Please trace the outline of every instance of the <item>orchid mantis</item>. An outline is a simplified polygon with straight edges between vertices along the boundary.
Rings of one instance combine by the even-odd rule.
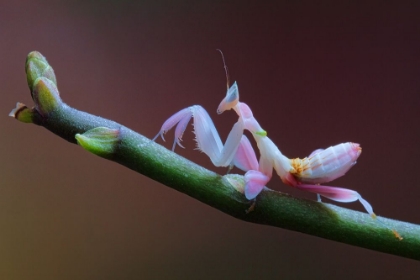
[[[339,202],[351,202],[359,200],[367,211],[372,217],[376,217],[370,204],[355,191],[338,187],[319,185],[331,181],[344,175],[356,162],[361,153],[361,148],[358,144],[349,142],[336,145],[323,150],[319,149],[311,153],[310,157],[290,159],[283,155],[278,148],[267,135],[254,117],[248,105],[239,101],[239,91],[236,81],[227,91],[226,95],[217,109],[218,115],[227,110],[233,109],[239,117],[228,136],[224,146],[210,117],[203,107],[196,105],[186,108],[171,116],[162,126],[160,131],[153,140],[160,136],[164,140],[163,135],[176,125],[174,141],[172,151],[176,145],[182,146],[180,140],[192,116],[198,149],[208,155],[214,165],[220,167],[227,166],[231,168],[235,166],[245,171],[245,197],[250,200],[256,198],[271,178],[273,168],[284,183],[290,186],[309,192],[316,193],[320,202],[320,195]],[[243,133],[247,129],[252,135],[257,144],[260,154],[259,162],[247,137]]]

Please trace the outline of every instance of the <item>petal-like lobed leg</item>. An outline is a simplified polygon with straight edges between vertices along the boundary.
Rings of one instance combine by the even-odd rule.
[[[359,200],[364,207],[367,212],[373,217],[374,215],[373,208],[366,200],[362,198],[358,192],[348,189],[344,188],[329,186],[315,185],[311,185],[301,184],[296,186],[296,188],[306,191],[322,195],[323,196],[335,201],[347,203],[348,202],[353,202]]]
[[[259,168],[259,164],[254,150],[248,138],[244,135],[242,135],[241,141],[236,152],[233,162],[234,165],[240,169],[244,171],[254,170],[258,170]]]
[[[245,175],[245,195],[248,200],[254,199],[262,190],[271,178],[271,177],[268,176],[258,171],[254,170],[249,170]]]

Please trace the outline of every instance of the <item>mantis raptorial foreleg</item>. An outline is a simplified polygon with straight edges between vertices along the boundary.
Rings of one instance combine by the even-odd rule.
[[[213,122],[205,109],[198,105],[194,105],[178,112],[172,116],[163,124],[159,133],[154,137],[153,141],[160,135],[164,141],[163,135],[169,130],[176,125],[175,133],[175,137],[172,149],[174,151],[176,144],[182,147],[181,142],[183,134],[189,121],[193,118],[194,130],[198,149],[208,155],[215,166],[223,167],[237,164],[237,167],[247,170],[253,167],[246,163],[245,159],[241,158],[235,158],[235,155],[238,148],[243,145],[250,145],[249,140],[243,135],[244,125],[243,119],[239,118],[230,132],[224,145],[223,144]],[[231,95],[237,95],[238,87],[237,89],[236,82],[229,90]]]

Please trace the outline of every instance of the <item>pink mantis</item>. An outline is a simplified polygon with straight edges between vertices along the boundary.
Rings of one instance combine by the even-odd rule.
[[[175,149],[176,144],[183,147],[180,142],[187,126],[192,116],[194,121],[194,128],[198,149],[208,155],[215,166],[227,166],[231,168],[235,166],[245,171],[245,197],[250,200],[256,198],[271,178],[273,168],[284,183],[290,186],[309,192],[316,193],[320,202],[320,195],[339,202],[351,202],[359,200],[366,210],[372,217],[376,217],[370,204],[355,191],[339,187],[321,185],[344,175],[356,162],[361,153],[361,148],[358,144],[349,142],[336,145],[323,150],[319,149],[311,153],[310,157],[290,159],[283,155],[278,148],[267,135],[254,117],[248,105],[239,101],[239,91],[236,82],[227,90],[226,95],[217,109],[218,115],[227,110],[233,109],[237,114],[239,118],[230,132],[224,145],[211,119],[205,109],[198,105],[192,106],[182,110],[173,115],[163,124],[159,133],[155,136],[154,140],[160,135],[164,141],[163,134],[176,125],[174,145],[171,150]],[[245,130],[249,130],[256,142],[260,152],[259,162],[247,137],[243,134]]]

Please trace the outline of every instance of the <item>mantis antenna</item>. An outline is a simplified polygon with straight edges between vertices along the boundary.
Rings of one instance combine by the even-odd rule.
[[[230,81],[229,76],[228,68],[225,62],[225,60],[223,52],[219,49],[216,50],[219,51],[221,54],[223,62],[226,75],[227,83],[227,90],[229,90]]]

